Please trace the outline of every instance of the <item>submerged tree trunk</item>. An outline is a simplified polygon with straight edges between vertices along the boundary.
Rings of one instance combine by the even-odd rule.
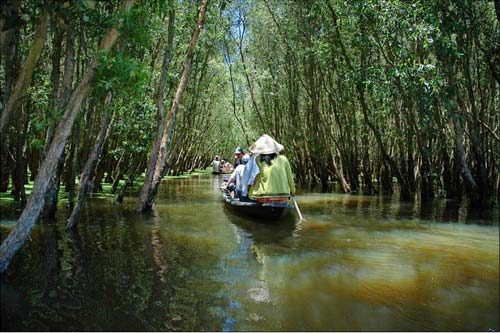
[[[457,116],[453,116],[453,121],[455,129],[455,139],[456,149],[458,160],[461,170],[460,172],[465,186],[465,190],[471,202],[474,202],[477,190],[477,184],[473,176],[467,163],[465,150],[463,142],[464,134],[462,126],[460,120]]]
[[[75,190],[76,186],[76,181],[77,165],[79,153],[78,149],[79,147],[79,143],[80,125],[78,121],[74,127],[71,139],[70,146],[70,153],[66,162],[65,171],[66,173],[64,182],[65,184],[65,190],[68,195],[68,202],[70,207],[72,207],[74,203]]]
[[[344,176],[343,165],[342,167],[342,163],[341,159],[339,164],[337,164],[335,155],[332,151],[331,156],[332,154],[332,167],[333,165],[334,172],[338,178],[343,192],[346,193],[350,193],[351,189],[349,185]],[[337,154],[340,156],[338,149],[335,150],[337,150]]]
[[[167,144],[170,140],[171,129],[174,125],[174,117],[181,102],[183,94],[188,82],[191,70],[192,62],[196,45],[199,35],[204,23],[204,19],[207,5],[207,0],[202,0],[199,12],[197,24],[192,36],[187,52],[182,75],[170,110],[167,116],[165,126],[164,126],[158,155],[152,180],[151,182],[145,180],[141,193],[138,209],[140,211],[151,210],[159,184],[166,171],[167,151]]]
[[[108,110],[104,110],[104,114],[103,114],[99,132],[96,141],[94,148],[86,163],[80,178],[80,188],[75,206],[74,206],[71,214],[66,224],[66,229],[71,229],[77,225],[80,211],[90,185],[89,179],[94,170],[102,151],[103,146],[110,129],[109,125],[111,117]],[[111,93],[108,93],[104,103],[104,108],[107,109],[111,102]]]
[[[163,59],[160,79],[157,94],[157,132],[156,137],[150,157],[143,186],[139,198],[138,210],[142,211],[151,207],[145,207],[150,200],[151,192],[151,186],[153,181],[155,168],[157,163],[163,134],[165,113],[164,96],[171,59],[172,58],[171,53],[173,44],[175,17],[175,11],[171,2],[170,3],[169,11],[167,44]]]
[[[100,58],[102,54],[109,51],[115,43],[120,34],[117,28],[112,28],[106,35],[101,42],[99,49],[77,88],[73,93],[70,99],[65,113],[57,129],[49,151],[41,166],[36,178],[32,193],[25,208],[13,229],[2,243],[0,247],[0,272],[4,272],[7,268],[12,258],[28,237],[34,225],[37,221],[45,204],[45,197],[48,191],[53,185],[55,181],[55,173],[59,159],[62,157],[64,147],[71,133],[74,122],[80,112],[82,103],[90,90]],[[123,12],[128,12],[133,4],[133,0],[127,0],[122,4]]]
[[[24,119],[28,122],[27,115],[24,115],[24,112],[20,112],[21,114],[16,119],[16,133],[15,156],[15,162],[14,166],[12,170],[12,180],[13,186],[12,193],[15,201],[21,201],[22,205],[26,204],[26,200],[25,181],[26,183],[25,170],[26,166],[24,150],[23,148],[25,140],[26,134],[26,126],[24,126]]]
[[[66,53],[64,65],[64,73],[62,86],[58,96],[57,109],[61,110],[65,108],[69,100],[72,90],[72,84],[74,72],[75,57],[74,52],[74,33],[71,25],[68,25],[66,33]],[[64,151],[63,154],[58,162],[56,169],[55,181],[47,192],[44,212],[44,216],[54,216],[57,208],[58,195],[60,187],[60,181],[64,160]],[[52,134],[50,141],[52,143],[53,136]]]

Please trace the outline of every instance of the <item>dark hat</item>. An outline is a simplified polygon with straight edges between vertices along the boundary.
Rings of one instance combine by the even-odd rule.
[[[244,152],[242,148],[238,146],[235,150],[234,153],[235,154],[243,154]]]

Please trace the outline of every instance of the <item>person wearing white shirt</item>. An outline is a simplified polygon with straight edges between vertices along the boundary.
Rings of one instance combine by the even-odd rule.
[[[215,174],[219,174],[221,171],[221,164],[219,160],[219,156],[215,156],[215,158],[212,162],[212,169],[213,169],[212,173]]]
[[[232,193],[234,190],[233,197],[241,197],[242,191],[242,186],[243,184],[242,179],[245,167],[245,166],[250,159],[250,155],[246,154],[241,158],[241,164],[240,164],[236,167],[228,180],[227,185],[227,187]]]

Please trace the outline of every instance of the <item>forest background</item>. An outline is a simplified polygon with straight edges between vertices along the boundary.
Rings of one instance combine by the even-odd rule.
[[[159,182],[167,174],[174,175],[207,167],[215,154],[230,157],[235,146],[247,147],[264,132],[283,144],[298,182],[322,185],[326,189],[332,181],[345,193],[399,195],[402,200],[431,201],[435,196],[464,201],[474,210],[498,205],[500,190],[500,88],[500,1],[444,0],[345,1],[333,0],[288,1],[264,0],[254,1],[232,0],[15,1],[2,1],[0,84],[2,88],[0,130],[0,191],[2,200],[17,200],[25,208],[15,227],[0,249],[0,270],[4,270],[41,215],[53,216],[60,191],[65,191],[73,211],[67,228],[75,227],[84,196],[101,191],[109,183],[119,202],[138,178],[144,183],[138,201],[138,210],[151,210]],[[30,198],[25,187],[28,181],[35,181]]]

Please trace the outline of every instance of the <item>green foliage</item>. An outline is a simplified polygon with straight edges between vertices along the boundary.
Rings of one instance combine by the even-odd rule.
[[[142,7],[136,7],[120,17],[121,27],[120,32],[124,40],[136,50],[143,49],[149,47],[152,43],[151,29],[153,28],[150,19],[147,18],[149,14],[146,8]]]
[[[147,70],[141,62],[120,52],[116,52],[115,54],[107,54],[102,56],[99,67],[97,69],[96,88],[97,94],[104,96],[108,91],[112,91],[116,93],[124,93],[130,96],[140,97],[144,92],[145,84],[148,76]]]
[[[437,176],[459,160],[454,154],[457,141],[453,120],[458,118],[463,125],[466,160],[476,178],[486,174],[484,183],[495,183],[498,173],[496,128],[498,124],[500,30],[492,2],[467,0],[369,1],[317,0],[305,1],[275,1],[214,0],[209,3],[205,26],[198,41],[189,82],[175,118],[168,149],[173,174],[206,165],[215,154],[231,157],[235,145],[247,146],[264,132],[270,134],[283,144],[300,180],[325,182],[339,179],[341,173],[353,187],[366,172],[366,179],[398,176],[399,185],[415,184],[413,190],[430,174],[435,186],[443,186]],[[109,110],[114,114],[106,158],[106,167],[112,169],[123,155],[127,171],[147,158],[157,131],[157,92],[162,60],[166,47],[169,10],[175,9],[174,40],[163,101],[168,114],[184,66],[185,54],[197,17],[199,1],[139,0],[128,14],[118,14],[122,1],[74,1],[48,2],[49,9],[64,33],[68,27],[74,32],[76,64],[73,89],[86,71],[97,46],[105,32],[115,26],[119,28],[120,38],[113,50],[101,56],[91,97],[85,102],[86,115],[79,144],[84,157],[97,131],[97,121],[103,111],[100,104],[109,91],[114,97]],[[30,154],[40,153],[51,118],[57,120],[63,110],[52,110],[49,103],[52,86],[50,68],[55,29],[53,28],[27,99],[25,113],[29,119],[26,142]],[[43,2],[23,2],[18,50],[20,61],[26,57]],[[420,169],[427,158],[430,170]],[[0,72],[3,81],[6,71],[3,67]],[[340,170],[332,170],[334,160]]]

